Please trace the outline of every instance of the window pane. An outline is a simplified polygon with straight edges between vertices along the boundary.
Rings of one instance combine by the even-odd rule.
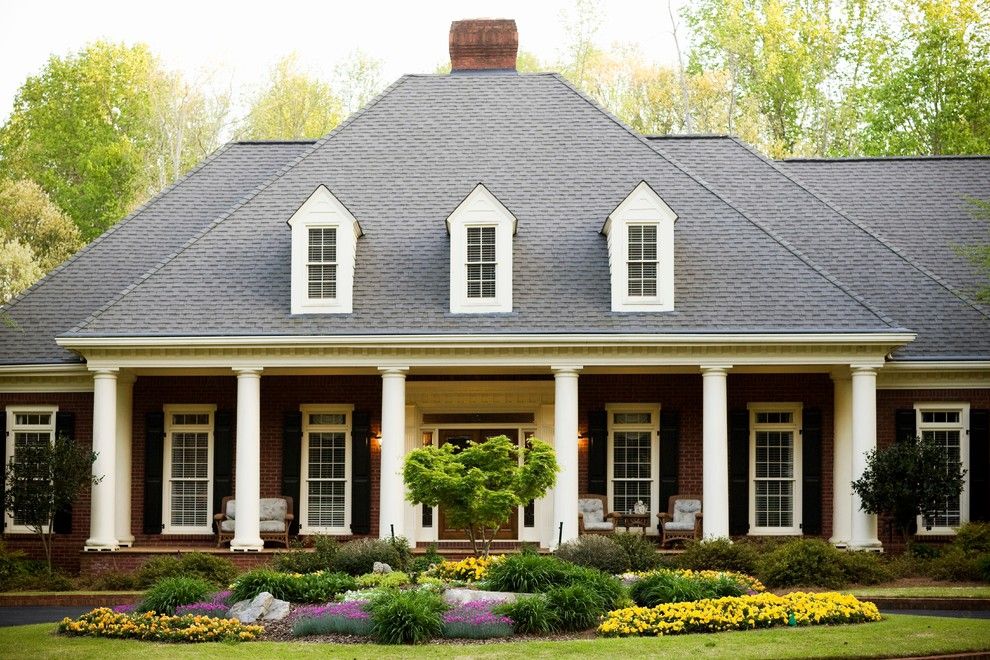
[[[173,480],[171,486],[171,508],[170,525],[177,527],[208,527],[208,480]]]
[[[308,232],[309,238],[308,260],[311,262],[336,262],[336,228],[310,228]]]
[[[182,413],[180,414],[173,414],[172,419],[172,425],[209,425],[209,413]]]
[[[467,230],[467,261],[471,263],[489,263],[495,261],[495,227],[469,227]]]
[[[494,298],[496,290],[495,275],[495,264],[467,264],[467,293],[469,298]]]
[[[960,423],[960,411],[922,411],[922,423]]]
[[[793,481],[782,481],[766,480],[756,482],[755,514],[757,527],[793,527]]]
[[[45,426],[51,424],[51,413],[15,413],[15,426]]]
[[[307,517],[307,525],[311,527],[343,527],[345,522],[345,481],[318,481],[310,480],[308,484]]]
[[[620,512],[632,512],[638,501],[642,501],[649,511],[651,505],[652,477],[652,444],[650,431],[615,431],[613,435],[613,510]]]
[[[791,478],[793,474],[793,434],[789,431],[757,431],[756,436],[756,457],[755,464],[756,478]]]
[[[37,450],[45,447],[51,443],[52,439],[51,432],[41,432],[14,432],[13,437],[14,442],[13,453],[13,460],[20,465],[28,466],[31,470],[31,475],[38,477],[37,481],[38,485],[37,494],[39,498],[46,498],[49,471],[40,463]],[[15,509],[13,513],[13,525],[27,525],[34,523],[24,515],[26,508],[19,511]],[[37,467],[37,472],[32,469]]]
[[[657,295],[657,226],[630,225],[628,229],[628,281],[627,285],[628,295],[636,297],[648,296],[652,297]]]
[[[309,415],[309,425],[344,425],[346,422],[346,414],[342,413],[318,413]]]
[[[792,412],[775,411],[773,412],[756,412],[756,422],[759,424],[788,424],[792,423],[793,416]]]
[[[623,413],[615,413],[613,416],[613,422],[616,424],[650,424],[652,421],[652,414],[648,412],[625,412]]]
[[[957,430],[925,430],[922,435],[925,439],[933,442],[944,451],[946,462],[946,468],[957,468],[961,458],[961,432]],[[945,508],[933,516],[925,518],[924,522],[925,526],[938,527],[953,527],[961,525],[961,507],[960,496],[957,495],[948,499]]]
[[[308,296],[312,299],[331,299],[336,297],[336,265],[309,265]]]
[[[173,479],[208,479],[209,473],[209,450],[208,433],[173,433],[171,454]]]
[[[345,434],[341,432],[334,433],[309,433],[309,470],[308,474],[310,479],[343,479],[345,475]]]

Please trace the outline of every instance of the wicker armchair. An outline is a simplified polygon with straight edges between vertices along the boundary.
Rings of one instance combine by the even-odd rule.
[[[661,547],[674,540],[696,540],[702,538],[702,527],[703,513],[701,496],[680,494],[669,497],[668,510],[657,514],[660,521]]]
[[[581,494],[578,500],[578,509],[579,535],[590,534],[598,534],[603,535],[615,533],[615,520],[616,514],[608,511],[606,496],[594,494]]]
[[[281,496],[273,498],[261,498],[259,507],[260,517],[259,525],[260,531],[260,536],[263,541],[272,541],[282,543],[287,549],[289,542],[289,529],[294,518],[293,509],[293,498],[288,496]],[[236,502],[233,496],[225,496],[222,501],[221,512],[214,515],[214,520],[217,537],[217,548],[225,542],[230,542],[234,536],[236,509]]]

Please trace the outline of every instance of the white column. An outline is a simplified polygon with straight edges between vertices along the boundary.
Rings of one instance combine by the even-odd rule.
[[[115,532],[119,546],[133,546],[134,538],[131,527],[132,450],[132,426],[134,374],[120,374],[117,385],[116,436],[116,503]]]
[[[382,374],[382,408],[380,454],[380,485],[379,534],[380,538],[388,538],[394,533],[396,537],[405,535],[405,488],[402,473],[404,459],[406,406],[405,401],[405,382],[407,367],[383,367],[378,369]]]
[[[730,366],[702,366],[703,384],[703,534],[705,539],[729,538],[728,440],[727,405],[727,370]]]
[[[264,547],[260,535],[260,379],[261,367],[234,368],[237,378],[236,450],[235,461],[235,505],[234,536],[230,545],[231,551],[259,551]]]
[[[578,366],[554,366],[555,388],[554,411],[554,445],[557,461],[560,469],[553,495],[553,537],[552,547],[556,547],[559,538],[563,543],[578,537],[578,502],[579,490],[578,457],[578,373],[582,367]],[[563,522],[562,533],[560,526]]]
[[[91,499],[90,538],[86,541],[85,549],[92,551],[117,550],[119,547],[115,532],[116,460],[116,435],[115,431],[117,412],[117,369],[94,369],[93,451],[97,454],[92,469],[93,474],[100,482],[92,486]]]
[[[852,512],[852,491],[851,487],[852,475],[852,386],[850,377],[846,374],[833,375],[834,393],[834,423],[833,460],[833,519],[831,543],[840,547],[848,546],[851,536]]]
[[[875,367],[852,365],[852,456],[851,461],[853,480],[860,478],[865,471],[868,453],[876,448],[876,371]],[[882,547],[877,535],[877,517],[862,511],[860,498],[853,492],[851,500],[851,535],[849,549],[878,549]]]

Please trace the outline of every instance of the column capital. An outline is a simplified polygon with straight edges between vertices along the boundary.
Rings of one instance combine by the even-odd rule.
[[[850,369],[853,376],[862,374],[863,375],[876,375],[879,368],[879,365],[871,363],[863,363],[861,364],[854,364],[850,365]]]
[[[407,372],[409,371],[410,367],[406,366],[384,366],[378,367],[378,371],[381,373],[383,378],[388,377],[400,377],[405,378]]]
[[[236,367],[232,367],[232,370],[238,378],[243,377],[260,377],[261,372],[263,371],[263,367],[257,366],[238,366]]]
[[[721,364],[704,364],[699,366],[703,376],[716,375],[723,375],[727,374],[727,371],[731,369],[733,365]]]
[[[115,367],[102,367],[100,368],[90,368],[89,370],[92,372],[94,379],[103,378],[107,378],[116,379],[118,376],[119,368]]]
[[[550,368],[554,373],[555,377],[563,375],[576,375],[583,369],[583,365],[551,365]]]

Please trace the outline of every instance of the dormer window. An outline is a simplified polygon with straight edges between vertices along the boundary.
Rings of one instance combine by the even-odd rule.
[[[627,196],[609,216],[602,231],[607,236],[611,284],[611,308],[613,312],[627,312],[670,311],[674,309],[674,226],[677,216],[646,182],[642,182]]]
[[[357,240],[361,235],[361,228],[353,216],[326,187],[321,185],[296,212],[288,222],[292,230],[291,299],[292,314],[331,313],[351,313],[353,281]]]
[[[516,220],[501,202],[480,183],[451,214],[446,220],[450,238],[450,313],[484,313],[512,311],[512,240],[516,227]]]

